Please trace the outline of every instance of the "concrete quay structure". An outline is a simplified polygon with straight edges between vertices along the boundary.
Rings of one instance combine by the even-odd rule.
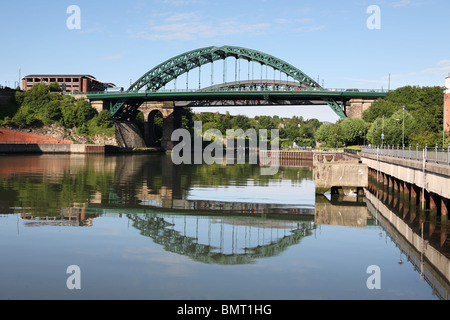
[[[450,165],[443,163],[439,163],[428,160],[424,157],[420,160],[415,160],[376,154],[367,149],[363,149],[361,156],[362,162],[368,166],[370,175],[374,177],[379,181],[393,188],[406,196],[412,205],[422,205],[422,207],[441,215],[446,220],[448,216],[450,193]]]
[[[335,159],[342,153],[334,153],[314,152],[313,165],[316,194],[322,194],[330,190],[332,194],[343,194],[348,193],[355,194],[357,193],[362,194],[362,189],[368,187],[368,167],[366,164],[360,163],[358,159],[348,155],[341,161]]]

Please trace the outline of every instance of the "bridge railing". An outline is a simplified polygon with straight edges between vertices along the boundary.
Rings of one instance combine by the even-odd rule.
[[[374,155],[385,156],[403,159],[414,160],[419,161],[432,162],[441,164],[450,165],[450,145],[446,148],[440,148],[436,145],[435,147],[428,147],[426,144],[425,148],[413,147],[411,145],[402,147],[398,146],[391,146],[387,145],[389,146],[377,147],[373,146],[369,147],[363,147],[361,153],[373,154]]]
[[[180,93],[209,92],[252,92],[257,91],[286,92],[320,92],[343,93],[387,93],[387,90],[379,89],[354,89],[314,88],[283,87],[282,85],[273,87],[272,86],[266,87],[257,86],[255,87],[239,87],[239,83],[235,85],[238,87],[220,88],[190,89],[170,89],[148,90],[141,90],[137,93]],[[131,92],[124,91],[110,92],[106,91],[78,93],[76,94],[110,94],[112,93],[117,94],[128,94]]]

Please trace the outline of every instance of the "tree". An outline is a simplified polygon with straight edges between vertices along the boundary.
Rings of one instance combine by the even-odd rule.
[[[43,112],[43,118],[42,120],[44,124],[48,124],[54,122],[59,122],[62,116],[62,112],[60,104],[60,102],[56,100],[50,100],[49,103],[45,105]]]
[[[363,142],[365,126],[364,120],[356,118],[346,118],[348,119],[341,120],[338,124],[340,127],[342,138],[343,143],[347,146],[354,145],[361,145]]]
[[[343,145],[342,136],[341,137],[340,126],[337,124],[332,125],[326,124],[322,124],[322,126],[317,130],[316,139],[320,142],[324,143],[326,147],[338,147]]]
[[[417,128],[417,124],[414,118],[408,111],[404,111],[404,116],[405,120],[404,125],[404,132],[403,129],[403,111],[399,110],[390,117],[384,120],[384,128],[383,126],[382,119],[378,119],[377,125],[373,124],[372,125],[367,134],[367,138],[370,143],[376,145],[381,145],[382,141],[381,134],[384,133],[384,145],[402,145],[403,141],[403,133],[404,135],[405,145],[408,145],[411,141],[411,135]]]
[[[379,99],[374,102],[373,103],[370,108],[363,113],[363,120],[370,123],[374,122],[376,119],[381,118],[384,114],[385,118],[389,118],[393,113],[401,109],[402,105],[399,103],[395,103],[391,101],[384,99]]]
[[[233,117],[231,121],[232,128],[235,129],[241,129],[245,131],[249,129],[250,127],[250,122],[248,117],[244,115],[238,115],[234,117]]]
[[[429,144],[442,143],[443,102],[442,95],[442,90],[439,86],[429,87],[405,86],[389,92],[386,98],[375,101],[370,108],[363,113],[363,119],[371,124],[367,136],[369,142],[376,145],[381,145],[382,119],[383,114],[385,119],[385,138],[384,143],[393,145],[398,144],[402,145],[403,129],[403,112],[402,107],[405,106],[405,144]]]
[[[67,105],[62,108],[63,124],[66,128],[70,128],[74,127],[81,128],[83,124],[87,122],[97,115],[97,113],[87,101],[83,99],[79,99],[74,105]]]
[[[261,129],[268,129],[266,130],[276,129],[277,127],[277,125],[273,118],[269,116],[260,116],[258,120],[260,130]]]
[[[62,90],[60,85],[56,82],[52,83],[48,86],[49,91],[52,92],[61,92]]]

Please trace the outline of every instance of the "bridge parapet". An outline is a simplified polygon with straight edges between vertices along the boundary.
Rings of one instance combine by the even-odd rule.
[[[390,157],[400,159],[412,160],[424,162],[444,164],[445,165],[450,165],[450,144],[446,149],[437,147],[431,148],[426,147],[421,149],[417,146],[416,148],[411,148],[411,145],[407,148],[404,147],[400,148],[401,147],[388,146],[383,148],[375,147],[365,147],[362,149],[362,153],[381,156]]]
[[[362,162],[368,165],[370,169],[380,173],[399,180],[405,183],[416,186],[424,192],[435,194],[444,199],[450,199],[450,190],[449,186],[450,176],[450,148],[445,150],[434,148],[434,150],[425,149],[419,150],[417,147],[416,150],[401,148],[394,149],[388,148],[363,148],[361,154]]]

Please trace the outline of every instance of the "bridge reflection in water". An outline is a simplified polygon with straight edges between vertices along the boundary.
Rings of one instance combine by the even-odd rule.
[[[412,264],[423,281],[427,282],[440,299],[448,299],[450,290],[449,279],[448,225],[429,216],[418,207],[406,206],[400,195],[392,193],[372,179],[364,197],[357,196],[342,198],[318,196],[314,198],[312,168],[289,167],[288,163],[281,167],[278,175],[271,177],[259,177],[259,167],[250,165],[234,166],[173,166],[169,157],[158,155],[154,156],[75,157],[71,156],[51,157],[30,157],[24,165],[12,158],[3,160],[15,166],[10,172],[0,172],[4,183],[9,189],[20,190],[20,198],[7,200],[16,205],[14,211],[19,213],[26,225],[57,225],[91,227],[98,217],[118,216],[126,217],[142,236],[148,237],[168,251],[187,256],[197,262],[228,265],[233,264],[252,264],[257,259],[278,255],[315,233],[321,225],[331,225],[363,228],[375,225],[381,227],[400,250],[400,262]],[[311,184],[311,199],[301,199],[295,203],[269,201],[256,197],[247,201],[202,199],[200,193],[195,194],[195,190],[211,188],[209,195],[235,188],[238,195],[240,188],[251,182],[253,187],[271,188],[274,182],[286,181],[288,189],[300,184]],[[41,190],[44,186],[53,192],[37,194],[34,190]],[[34,165],[32,172],[40,172],[28,176],[29,162]],[[67,195],[74,196],[68,200]]]
[[[235,217],[208,217],[184,215],[140,214],[136,215],[128,215],[129,219],[133,221],[133,226],[141,231],[141,234],[152,238],[154,242],[161,245],[168,251],[185,255],[196,261],[207,263],[223,264],[228,265],[253,263],[255,259],[279,255],[290,246],[297,244],[305,237],[311,235],[315,227],[312,221],[303,221],[299,219],[295,221],[280,221],[268,219],[262,219]]]

